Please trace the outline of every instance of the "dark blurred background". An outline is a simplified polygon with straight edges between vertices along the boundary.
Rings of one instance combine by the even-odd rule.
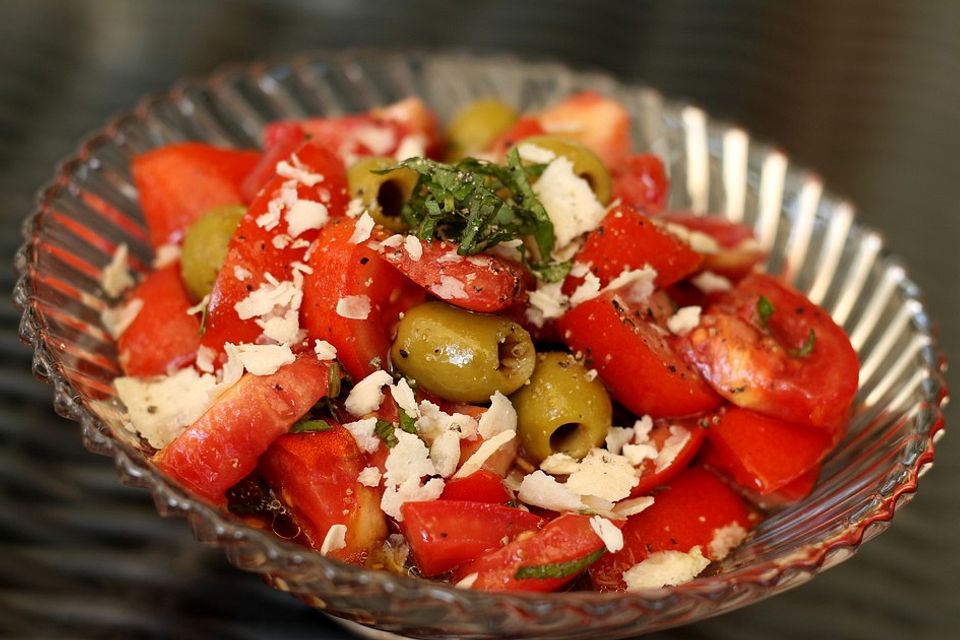
[[[948,356],[960,347],[960,297],[954,292],[960,259],[960,3],[949,0],[914,2],[768,2],[759,0],[643,2],[485,0],[481,2],[374,0],[0,0],[0,203],[3,289],[13,287],[12,256],[19,242],[18,223],[30,211],[35,191],[52,176],[54,163],[77,147],[79,139],[146,92],[164,90],[181,76],[207,73],[219,64],[318,48],[362,46],[508,52],[607,70],[621,78],[695,100],[715,115],[737,121],[822,173],[828,184],[857,203],[862,221],[884,231],[890,249],[901,256],[926,294]],[[110,462],[82,451],[78,428],[52,413],[50,389],[30,378],[30,351],[16,340],[17,311],[0,305],[0,634],[23,637],[94,638],[346,638],[344,632],[320,615],[227,565],[220,552],[195,545],[184,522],[158,519],[145,493],[119,487]],[[960,633],[960,437],[942,440],[934,470],[924,479],[918,496],[896,519],[894,526],[851,560],[802,587],[746,609],[653,638],[956,638]]]

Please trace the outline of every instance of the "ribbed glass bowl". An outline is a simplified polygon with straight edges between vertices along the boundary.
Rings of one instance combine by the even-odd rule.
[[[136,109],[115,119],[64,162],[23,227],[25,242],[15,259],[20,275],[14,298],[23,311],[21,336],[35,347],[34,373],[55,386],[54,406],[61,415],[81,422],[86,448],[113,457],[123,482],[150,490],[160,515],[187,517],[198,540],[221,547],[235,566],[262,574],[269,583],[330,614],[382,629],[421,638],[618,638],[681,624],[737,608],[806,582],[820,572],[850,557],[861,544],[888,528],[895,511],[911,499],[920,476],[932,465],[934,442],[943,430],[944,362],[918,290],[897,259],[886,254],[879,234],[856,223],[851,205],[830,193],[815,174],[793,165],[783,153],[691,105],[670,100],[647,88],[623,85],[602,74],[571,71],[556,64],[528,63],[510,57],[356,52],[321,54],[224,70],[208,78],[184,82],[170,92],[145,99]],[[671,180],[669,206],[749,224],[770,256],[765,269],[782,275],[827,310],[848,332],[863,364],[850,433],[827,460],[812,496],[762,522],[748,541],[698,579],[678,587],[631,594],[572,592],[548,594],[487,594],[345,565],[259,531],[197,500],[154,468],[137,438],[123,427],[123,410],[116,404],[110,381],[120,373],[115,348],[99,320],[106,303],[97,278],[120,242],[129,244],[135,269],[146,270],[153,259],[129,166],[133,155],[168,143],[190,139],[235,146],[257,146],[264,123],[280,118],[346,114],[418,94],[445,118],[475,98],[495,96],[524,110],[537,109],[580,89],[595,89],[622,101],[632,113],[635,149],[656,151],[666,162]]]

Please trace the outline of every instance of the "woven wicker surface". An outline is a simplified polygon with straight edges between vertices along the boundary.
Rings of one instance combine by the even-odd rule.
[[[18,223],[31,206],[33,192],[52,175],[54,162],[74,149],[80,137],[146,92],[164,89],[180,76],[207,72],[218,64],[323,46],[434,47],[508,51],[604,68],[623,77],[696,99],[712,113],[739,121],[760,135],[779,141],[791,155],[821,170],[827,180],[858,203],[863,220],[882,229],[928,295],[949,357],[960,345],[960,301],[951,275],[960,271],[957,203],[960,199],[960,38],[960,7],[948,1],[922,4],[832,3],[702,2],[666,3],[577,2],[521,3],[487,0],[479,10],[441,2],[390,3],[118,0],[81,2],[3,0],[0,27],[0,149],[1,281],[8,291],[13,286],[10,259],[19,242]],[[158,519],[146,494],[119,486],[111,462],[83,451],[76,426],[54,416],[50,389],[30,377],[30,350],[17,342],[17,311],[3,305],[0,316],[0,633],[32,637],[287,638],[348,637],[322,616],[227,565],[221,553],[194,544],[183,522]],[[805,586],[752,607],[660,636],[680,638],[950,638],[960,629],[960,560],[953,543],[960,533],[960,442],[951,435],[940,444],[936,466],[911,504],[884,535],[865,546],[855,558]]]

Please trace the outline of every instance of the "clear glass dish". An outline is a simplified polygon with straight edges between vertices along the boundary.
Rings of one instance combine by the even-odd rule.
[[[81,423],[86,448],[113,457],[123,482],[150,490],[160,515],[186,517],[199,541],[221,547],[236,567],[262,574],[267,582],[332,615],[373,627],[422,638],[618,638],[682,624],[737,608],[804,583],[818,573],[850,557],[861,544],[887,529],[896,510],[911,500],[921,475],[932,465],[934,442],[943,433],[944,361],[919,292],[897,259],[886,254],[879,234],[856,223],[852,206],[827,190],[815,174],[795,166],[773,146],[753,140],[744,130],[712,119],[696,106],[669,100],[649,88],[622,85],[605,75],[502,57],[352,51],[230,68],[144,100],[132,111],[113,120],[63,163],[23,227],[25,242],[15,260],[20,276],[14,298],[23,311],[21,338],[35,347],[34,374],[54,384],[56,411]],[[474,98],[496,96],[523,109],[536,109],[579,89],[595,89],[621,100],[632,113],[635,149],[655,151],[666,161],[671,179],[670,207],[748,223],[770,255],[766,270],[779,273],[827,309],[848,332],[863,364],[850,433],[825,463],[817,488],[808,499],[767,519],[747,542],[695,581],[673,588],[637,593],[486,594],[342,564],[252,528],[196,500],[154,468],[137,438],[124,428],[122,410],[114,403],[111,381],[120,372],[114,347],[99,319],[106,302],[97,277],[119,243],[128,243],[136,268],[146,271],[152,257],[129,168],[132,155],[170,142],[193,139],[238,146],[257,146],[263,125],[274,119],[360,111],[416,94],[446,117]]]

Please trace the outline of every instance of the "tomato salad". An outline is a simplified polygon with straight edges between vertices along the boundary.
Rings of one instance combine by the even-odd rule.
[[[806,497],[816,480],[820,463],[843,435],[857,385],[859,363],[847,337],[824,311],[775,277],[758,271],[765,255],[747,227],[667,208],[668,180],[658,157],[630,150],[630,117],[618,102],[587,91],[535,113],[519,114],[496,99],[473,102],[442,131],[436,116],[417,98],[358,115],[276,122],[267,126],[263,151],[225,149],[194,142],[164,146],[134,158],[133,173],[156,258],[151,272],[133,277],[124,245],[102,272],[103,290],[116,303],[103,314],[125,374],[114,382],[133,429],[152,450],[155,467],[200,498],[246,521],[345,562],[443,580],[468,589],[546,591],[568,588],[628,590],[669,586],[691,580],[741,542],[765,513]]]

